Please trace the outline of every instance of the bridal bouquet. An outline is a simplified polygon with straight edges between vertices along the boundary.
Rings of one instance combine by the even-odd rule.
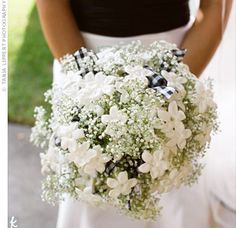
[[[211,81],[207,80],[203,83],[197,79],[181,61],[186,50],[178,49],[176,45],[161,41],[145,46],[139,41],[134,42],[105,48],[96,53],[82,48],[72,55],[66,55],[60,61],[66,75],[60,84],[54,84],[51,90],[45,92],[45,100],[50,103],[50,108],[36,107],[35,112],[36,123],[32,130],[31,140],[35,145],[44,149],[44,153],[41,153],[42,171],[45,176],[43,183],[43,199],[53,203],[63,199],[65,193],[76,199],[85,201],[98,206],[108,204],[120,209],[124,213],[132,217],[140,219],[154,219],[159,215],[161,208],[159,201],[162,193],[167,193],[183,185],[193,184],[197,180],[203,166],[199,160],[204,155],[209,144],[211,133],[217,130],[218,126],[216,119],[216,105],[213,100],[212,85]]]

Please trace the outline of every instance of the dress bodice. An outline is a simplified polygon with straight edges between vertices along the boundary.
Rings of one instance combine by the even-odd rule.
[[[190,13],[188,0],[121,0],[117,1],[111,0],[71,0],[71,7],[80,30],[96,34],[117,37],[123,37],[162,32],[177,28],[185,25],[189,21]]]

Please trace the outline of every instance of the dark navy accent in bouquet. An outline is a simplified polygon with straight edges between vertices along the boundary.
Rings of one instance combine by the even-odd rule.
[[[179,63],[180,62],[183,60],[183,59],[187,51],[188,50],[183,48],[181,49],[173,49],[172,52],[177,58]]]
[[[167,86],[168,82],[164,77],[156,72],[150,67],[146,65],[145,64],[144,68],[150,70],[153,74],[149,76],[147,76],[148,82],[149,82],[148,87],[154,89],[154,90],[159,92],[165,97],[168,99],[176,92],[177,92],[175,88]]]
[[[82,69],[84,69],[85,70],[81,73],[83,77],[86,73],[87,73],[91,71],[91,69],[81,66],[81,62],[85,57],[89,57],[90,60],[92,64],[92,66],[96,64],[95,63],[98,58],[96,54],[91,50],[89,50],[83,47],[82,47],[74,53],[65,55],[59,59],[60,64],[61,62],[62,69],[64,73],[72,72],[75,73],[81,70]]]

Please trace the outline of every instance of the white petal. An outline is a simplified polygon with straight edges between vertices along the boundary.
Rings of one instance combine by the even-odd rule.
[[[62,137],[61,140],[61,146],[63,150],[66,150],[68,147],[69,139],[65,137]]]
[[[98,163],[96,166],[96,170],[101,173],[104,172],[105,168],[105,165],[102,163]]]
[[[158,162],[162,159],[163,153],[163,152],[158,150],[156,151],[155,151],[153,155],[154,163],[157,162]]]
[[[108,95],[111,95],[114,90],[114,87],[112,86],[105,86],[102,88],[103,92],[104,93]]]
[[[105,79],[105,84],[110,84],[117,78],[114,76],[106,76]]]
[[[96,150],[99,155],[101,154],[101,146],[99,145],[97,145],[93,147],[93,150]]]
[[[90,162],[90,160],[94,158],[96,155],[96,151],[92,150],[87,150],[89,151],[84,152],[82,155],[78,156],[76,164],[77,163],[80,167],[85,165]]]
[[[120,101],[123,103],[127,103],[129,100],[129,94],[125,91],[124,93],[123,91],[120,97]]]
[[[87,73],[84,77],[84,81],[90,82],[94,80],[95,78],[94,74],[91,72]]]
[[[89,175],[94,176],[96,175],[96,172],[95,167],[92,166],[88,164],[89,165],[85,165],[84,170],[85,173]]]
[[[159,173],[159,169],[153,167],[151,170],[150,174],[151,174],[152,179],[154,179],[158,177]]]
[[[180,149],[184,149],[184,148],[186,145],[186,141],[187,140],[183,139],[179,142],[178,141],[178,146]]]
[[[119,118],[121,122],[121,123],[125,123],[126,122],[128,118],[127,118],[126,114],[121,114],[120,118]]]
[[[180,121],[175,121],[175,125],[174,123],[175,126],[174,126],[177,132],[181,132],[182,133],[183,132],[185,128],[184,124]]]
[[[107,181],[107,185],[111,188],[116,188],[118,185],[119,184],[117,180],[112,178],[108,178]]]
[[[184,135],[185,138],[189,138],[190,137],[192,133],[190,129],[186,129]]]
[[[67,126],[61,126],[58,130],[58,134],[57,132],[58,136],[62,137],[65,136],[63,137],[69,136],[70,130],[71,129]]]
[[[171,139],[175,137],[176,137],[176,132],[177,131],[173,130],[173,125],[172,127],[168,126],[169,127],[165,130],[167,131],[163,131],[162,129],[163,134],[164,132],[166,136]]]
[[[113,198],[117,198],[120,194],[121,193],[119,189],[114,189],[109,191],[109,196]]]
[[[149,152],[145,150],[142,154],[142,158],[145,162],[150,163],[152,162],[153,158],[153,157],[150,152]]]
[[[128,184],[130,188],[134,187],[137,183],[137,179],[136,178],[132,178],[128,180]]]
[[[142,164],[142,165],[138,167],[138,170],[143,173],[148,173],[149,172],[151,168],[150,164],[146,163]]]
[[[72,137],[76,139],[83,138],[84,137],[84,133],[83,129],[78,129],[74,131],[73,130]]]
[[[186,117],[183,111],[178,111],[178,115],[177,116],[178,120],[180,120],[180,121],[185,119]]]
[[[158,110],[158,115],[160,119],[167,122],[170,121],[170,114],[168,112],[160,110]]]
[[[171,148],[175,146],[177,142],[176,143],[176,139],[172,138],[172,139],[168,141],[166,145]]]
[[[77,145],[76,141],[71,139],[72,140],[68,140],[68,150],[71,152],[75,152],[77,147]]]
[[[120,184],[121,183],[122,184],[127,182],[128,180],[128,175],[126,171],[122,172],[119,173],[117,178]]]
[[[102,115],[101,118],[101,122],[104,124],[108,123],[110,120],[110,115]]]
[[[71,162],[74,162],[75,161],[75,157],[73,153],[69,153],[64,156]]]
[[[185,107],[182,101],[178,101],[178,106],[184,111],[185,111]]]
[[[119,111],[117,106],[112,106],[110,109],[109,113],[111,113],[109,114],[113,116],[114,114],[116,116],[118,112]]]
[[[169,105],[168,107],[168,111],[171,115],[172,116],[177,116],[178,112],[178,107],[176,101],[172,101]]]
[[[97,153],[95,150],[91,149],[89,149],[84,155],[84,159],[88,161],[95,157],[96,157]]]
[[[101,161],[104,163],[106,163],[112,159],[108,156],[104,154],[102,154],[101,157]]]
[[[161,161],[159,164],[160,169],[165,171],[166,170],[169,168],[169,162],[165,161]]]
[[[179,77],[178,80],[181,84],[183,84],[187,82],[187,79],[183,77]]]
[[[131,188],[127,185],[123,185],[121,191],[121,192],[123,195],[127,195],[131,192]]]
[[[170,151],[172,151],[175,155],[177,152],[177,146],[175,145],[176,146],[169,147]]]
[[[90,147],[90,143],[88,141],[86,142],[85,142],[78,147],[79,151],[83,152],[81,151],[87,151],[89,148]]]
[[[104,81],[106,77],[102,72],[98,72],[95,76],[95,80],[98,82],[103,82]]]

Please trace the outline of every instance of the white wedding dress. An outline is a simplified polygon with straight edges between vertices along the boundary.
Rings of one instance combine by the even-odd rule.
[[[208,193],[209,189],[206,172],[207,168],[197,183],[192,188],[184,187],[170,193],[164,195],[160,203],[163,206],[162,215],[156,222],[147,222],[134,220],[122,215],[115,209],[111,207],[107,207],[105,210],[92,207],[82,202],[75,201],[66,195],[65,201],[61,202],[58,215],[57,228],[137,228],[209,228],[209,195]],[[145,44],[149,44],[156,40],[164,40],[175,43],[179,46],[185,34],[194,22],[194,15],[187,25],[176,29],[161,33],[121,38],[101,36],[81,31],[87,47],[97,52],[100,47],[109,46],[116,44],[120,41],[127,42],[134,40],[140,40]],[[54,78],[54,83],[60,84],[64,75],[61,70],[61,66],[57,60],[54,60],[53,70]]]

